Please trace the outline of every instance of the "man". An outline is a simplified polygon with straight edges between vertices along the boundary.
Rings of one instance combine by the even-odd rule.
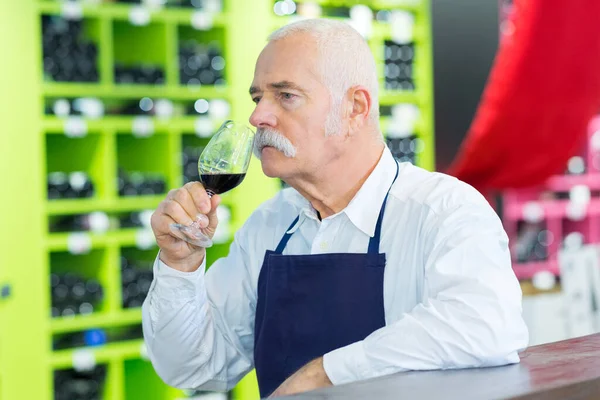
[[[383,142],[378,124],[378,85],[375,63],[366,42],[346,23],[323,20],[307,20],[289,25],[274,33],[258,59],[250,92],[256,107],[249,120],[257,129],[255,149],[266,175],[283,179],[290,187],[259,207],[236,234],[228,256],[215,262],[205,274],[205,249],[192,246],[174,236],[168,225],[199,220],[207,234],[212,235],[218,223],[215,212],[220,196],[209,198],[200,183],[190,183],[170,193],[153,215],[152,226],[161,250],[154,267],[155,279],[143,309],[143,327],[149,355],[159,376],[175,387],[214,390],[231,389],[251,368],[256,368],[261,395],[284,395],[403,371],[492,366],[519,362],[517,351],[527,346],[528,333],[521,315],[521,290],[511,268],[507,237],[496,214],[477,191],[452,177],[423,170],[408,163],[397,164]]]

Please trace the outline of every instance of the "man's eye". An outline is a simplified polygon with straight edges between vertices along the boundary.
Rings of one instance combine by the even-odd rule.
[[[283,92],[282,91],[281,96],[284,100],[291,100],[295,98],[297,96],[291,93]]]
[[[252,98],[252,101],[256,104],[258,104],[259,100],[260,102],[260,97],[256,97]]]

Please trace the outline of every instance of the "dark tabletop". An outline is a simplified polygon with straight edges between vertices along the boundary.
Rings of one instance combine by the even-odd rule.
[[[464,400],[475,399],[479,400],[498,399],[600,399],[600,334],[531,347],[521,353],[521,364],[500,367],[456,370],[415,372],[406,372],[359,382],[314,391],[284,398],[297,399],[425,399]]]

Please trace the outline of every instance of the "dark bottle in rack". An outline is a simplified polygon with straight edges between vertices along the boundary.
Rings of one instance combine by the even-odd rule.
[[[225,84],[224,75],[225,61],[219,48],[213,44],[207,46],[194,40],[188,40],[181,45],[179,51],[179,65],[180,83],[187,85],[221,85]]]
[[[71,316],[79,314],[91,314],[95,309],[103,300],[103,291],[102,287],[98,281],[94,279],[86,279],[72,272],[65,273],[52,273],[50,277],[51,293],[51,315],[54,317],[67,316]]]
[[[101,400],[103,397],[103,392],[107,371],[106,365],[99,365],[90,371],[83,371],[79,372],[72,369],[54,371],[54,400]]]
[[[154,101],[148,97],[144,97],[138,101],[129,102],[123,105],[116,113],[122,115],[153,115],[154,107]]]
[[[413,72],[414,60],[414,44],[410,43],[406,44],[399,44],[393,41],[386,40],[384,44],[384,51],[385,65],[384,70],[385,84],[385,88],[391,90],[414,90]]]
[[[204,10],[214,12],[219,12],[222,8],[222,0],[170,0],[167,2],[167,6],[174,7],[184,7],[193,8],[199,10]]]
[[[111,220],[107,214],[103,212],[94,212],[89,214],[71,215],[59,217],[52,221],[49,226],[49,232],[72,232],[81,231],[104,232],[110,228],[112,224]]]
[[[403,138],[386,138],[386,142],[393,156],[400,162],[409,162],[416,165],[416,155],[418,151],[418,139],[415,135],[411,135],[411,136]]]
[[[122,256],[121,261],[122,300],[123,304],[123,308],[134,308],[141,307],[149,291],[153,279],[152,264],[130,259]]]
[[[48,199],[82,198],[92,197],[94,194],[94,186],[89,176],[84,172],[79,171],[70,173],[62,172],[53,172],[48,175],[47,188]]]
[[[159,85],[164,83],[164,70],[159,66],[146,63],[142,63],[134,65],[127,65],[116,63],[114,69],[115,82],[119,84],[154,84]]]
[[[203,149],[203,147],[199,147],[185,146],[183,150],[182,157],[183,174],[184,180],[184,184],[192,181],[199,181],[200,179],[198,171],[198,160]]]
[[[58,16],[42,16],[42,25],[43,68],[46,75],[54,81],[65,82],[98,82],[97,58],[98,54],[96,45],[82,37],[83,21],[70,21]]]
[[[120,228],[150,228],[150,220],[153,210],[145,210],[143,211],[135,212],[124,214],[119,217],[119,224]]]
[[[130,196],[155,195],[166,193],[166,184],[165,180],[161,175],[154,173],[130,172],[126,172],[120,168],[117,180],[119,195],[125,197]]]
[[[517,262],[522,263],[544,261],[548,259],[548,245],[551,240],[551,233],[545,229],[540,223],[533,223],[522,221],[518,222],[518,228],[517,239],[513,247],[512,253],[516,255]]]

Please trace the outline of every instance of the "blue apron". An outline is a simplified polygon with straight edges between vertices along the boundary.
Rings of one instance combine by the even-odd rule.
[[[282,255],[283,251],[292,234],[287,232],[299,221],[299,215],[292,223],[281,240],[275,251],[267,250],[258,280],[255,325],[254,359],[261,397],[267,397],[286,379],[308,362],[333,350],[361,340],[385,325],[383,286],[386,257],[379,250],[382,223],[389,192],[389,188],[380,211],[374,235],[370,240],[367,253],[340,253],[309,255]],[[397,166],[394,182],[399,174]]]

